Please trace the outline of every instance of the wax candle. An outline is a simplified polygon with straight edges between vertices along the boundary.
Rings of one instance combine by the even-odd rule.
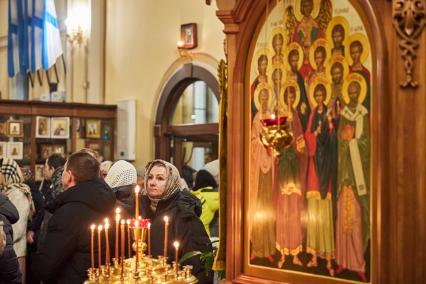
[[[119,256],[119,231],[120,213],[121,211],[119,207],[117,207],[115,211],[116,213],[115,222],[116,220],[116,224],[115,241],[115,264],[118,264]]]
[[[93,274],[94,272],[94,261],[95,263],[94,258],[94,231],[96,227],[95,224],[92,224],[90,228],[91,230],[91,269]]]
[[[102,257],[101,252],[101,232],[103,228],[102,224],[101,226],[100,224],[98,227],[98,267],[100,270],[101,264],[101,255]]]
[[[135,187],[135,204],[136,202],[135,211],[135,218],[138,218],[139,214],[139,197],[140,187],[141,186],[137,185]]]
[[[121,220],[121,275],[123,278],[124,269],[125,251],[125,220]]]
[[[128,251],[128,256],[130,259],[131,255],[131,247],[130,243],[131,245],[130,236],[130,219],[128,219],[126,220],[127,226],[127,235]]]
[[[165,225],[164,223],[164,257],[168,258],[167,257],[168,243],[168,232],[169,218],[170,217],[166,216],[164,218]]]
[[[150,257],[151,253],[151,248],[150,233],[151,224],[152,223],[148,222],[147,226],[147,230],[148,246],[148,254]]]
[[[105,234],[106,250],[105,261],[107,268],[108,272],[108,276],[109,276],[110,268],[110,255],[109,238],[109,233],[108,235],[109,229],[109,219],[107,218],[105,218],[105,224],[104,226],[105,230]]]
[[[178,273],[179,263],[178,250],[179,252],[179,243],[180,242],[176,241],[174,243],[175,250],[175,254],[176,268],[176,273]]]
[[[138,271],[138,267],[139,251],[139,221],[137,220],[135,220],[134,223],[135,236],[136,248],[136,252],[135,269],[135,273],[136,275]]]

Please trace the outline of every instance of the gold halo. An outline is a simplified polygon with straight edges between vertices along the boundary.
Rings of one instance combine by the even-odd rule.
[[[314,55],[315,51],[318,47],[323,46],[325,49],[326,53],[326,57],[324,63],[325,66],[328,60],[330,60],[331,54],[331,49],[326,39],[320,38],[315,41],[310,48],[309,53],[309,60],[312,67],[316,70],[317,68],[317,64],[316,64]]]
[[[295,0],[293,7],[294,13],[297,20],[298,21],[300,22],[302,20],[303,16],[301,12],[301,1],[303,0]],[[313,9],[311,13],[311,17],[314,18],[315,18],[318,16],[320,8],[321,1],[319,1],[313,0]]]
[[[358,103],[363,103],[367,95],[367,84],[365,79],[361,74],[357,73],[352,73],[348,75],[344,81],[342,88],[342,96],[345,103],[346,104],[348,104],[350,99],[349,100],[348,90],[349,84],[354,81],[356,81],[360,83],[361,87],[360,95],[358,99]]]
[[[336,16],[334,17],[333,17],[329,24],[328,24],[326,32],[326,36],[327,40],[330,44],[331,47],[333,44],[332,35],[332,31],[335,26],[339,24],[343,26],[345,33],[345,35],[343,41],[344,46],[346,47],[348,43],[350,29],[349,31],[349,25],[347,21],[344,17],[340,16]]]
[[[265,54],[267,56],[268,62],[268,66],[266,71],[267,73],[268,79],[271,74],[272,66],[272,62],[271,51],[267,48],[258,48],[260,49],[256,49],[255,54],[254,60],[255,70],[256,75],[259,75],[258,66],[258,59],[261,55]]]
[[[285,91],[288,87],[293,86],[295,89],[295,100],[293,104],[293,108],[296,108],[300,100],[300,90],[299,86],[295,80],[287,80],[282,86],[282,88],[281,88],[278,100],[280,104],[285,105],[286,105],[284,97]]]
[[[323,84],[325,86],[326,90],[326,97],[324,103],[326,105],[328,105],[329,102],[331,97],[331,86],[329,80],[324,76],[318,76],[314,78],[312,83],[309,86],[309,98],[311,107],[314,108],[317,106],[317,102],[315,101],[314,94],[315,87],[319,84]]]
[[[271,62],[272,64],[273,55],[274,57],[275,53],[273,46],[273,39],[275,35],[280,34],[282,35],[283,41],[283,45],[282,52],[281,50],[284,59],[283,60],[283,65],[285,62],[284,48],[286,44],[286,36],[285,30],[281,27],[275,27],[270,35],[270,36],[268,40],[268,47],[270,51],[271,55]]]
[[[287,69],[290,70],[291,68],[288,62],[288,57],[291,51],[295,49],[298,51],[299,55],[298,70],[300,69],[303,63],[303,50],[300,44],[296,42],[291,42],[287,47],[285,53],[285,64],[287,65]]]
[[[369,48],[370,50],[368,39],[365,34],[359,33],[355,33],[350,36],[348,42],[345,47],[345,52],[348,64],[350,67],[353,63],[353,61],[350,55],[350,44],[356,40],[360,41],[363,47],[363,51],[360,59],[361,63],[365,62],[369,55]]]
[[[342,64],[343,68],[343,72],[342,77],[344,79],[348,76],[349,72],[349,67],[346,60],[344,56],[340,55],[332,55],[331,59],[327,62],[326,67],[326,75],[330,82],[332,82],[331,70],[334,63],[338,62]]]
[[[262,89],[267,89],[269,93],[268,108],[271,109],[272,107],[272,89],[270,85],[265,83],[260,83],[256,88],[254,94],[254,102],[257,110],[260,111],[260,105],[259,98],[259,94]]]

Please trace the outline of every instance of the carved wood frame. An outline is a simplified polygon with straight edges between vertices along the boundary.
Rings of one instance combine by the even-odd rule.
[[[269,276],[271,271],[265,268],[263,273],[248,274],[244,267],[244,238],[243,234],[244,230],[244,189],[247,184],[248,162],[248,141],[247,136],[249,132],[248,113],[249,106],[245,80],[247,59],[250,55],[250,47],[257,28],[265,19],[266,1],[270,1],[268,6],[273,7],[275,0],[237,1],[232,10],[220,10],[216,13],[225,25],[224,31],[227,36],[228,70],[228,91],[230,95],[228,101],[228,127],[227,136],[228,154],[227,173],[228,179],[227,188],[227,236],[226,281],[234,283],[284,283],[277,281],[272,281]],[[367,0],[350,0],[360,15],[368,30],[369,38],[375,38],[371,42],[373,57],[374,72],[372,76],[374,95],[372,99],[372,157],[372,184],[375,188],[372,207],[372,212],[377,213],[373,219],[372,236],[372,243],[371,283],[384,283],[383,272],[384,261],[382,249],[383,245],[383,225],[382,221],[386,196],[382,194],[385,184],[387,151],[388,147],[385,139],[387,131],[384,122],[389,103],[384,99],[387,89],[385,82],[387,77],[387,68],[386,53],[383,26],[372,4]],[[337,280],[299,273],[286,273],[279,279],[285,283],[341,283],[345,280]]]

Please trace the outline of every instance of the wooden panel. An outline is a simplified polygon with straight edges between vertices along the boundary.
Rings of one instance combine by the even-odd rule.
[[[181,125],[177,125],[169,126],[168,130],[174,134],[172,135],[179,136],[192,136],[195,132],[197,136],[202,135],[218,135],[218,123],[210,123],[208,124],[195,124]]]
[[[378,78],[375,93],[380,94],[375,100],[373,131],[375,135],[372,148],[374,154],[373,165],[374,183],[377,190],[376,202],[371,206],[377,215],[372,219],[376,229],[373,233],[374,244],[372,248],[372,253],[375,260],[372,267],[373,283],[387,284],[406,283],[426,283],[426,228],[425,224],[426,212],[426,44],[426,31],[420,36],[415,65],[415,73],[420,85],[416,88],[401,89],[399,83],[405,76],[398,37],[392,25],[392,1],[384,0],[351,0],[358,10],[365,12],[365,19],[370,23],[372,35],[376,42],[375,51],[378,56],[377,62]],[[228,158],[227,241],[226,283],[278,283],[244,275],[242,262],[244,254],[242,249],[243,237],[243,210],[244,164],[243,148],[244,142],[243,129],[244,113],[243,76],[248,47],[257,24],[261,19],[267,1],[237,1],[232,5],[223,1],[216,1],[219,8],[217,14],[224,24],[227,42],[228,66],[228,93],[229,93],[227,142],[229,154]],[[319,283],[311,280],[302,282],[292,279],[289,283]],[[275,2],[271,0],[270,5]]]

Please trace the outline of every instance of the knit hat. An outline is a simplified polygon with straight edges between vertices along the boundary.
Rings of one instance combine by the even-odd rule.
[[[136,168],[132,164],[128,162],[123,160],[118,160],[120,161],[115,162],[109,170],[107,176],[105,177],[105,181],[111,188],[115,188],[121,186],[136,184],[137,180],[137,175]]]
[[[202,168],[207,171],[212,175],[216,182],[217,183],[218,183],[219,177],[219,160],[217,159],[205,164],[206,165]]]

